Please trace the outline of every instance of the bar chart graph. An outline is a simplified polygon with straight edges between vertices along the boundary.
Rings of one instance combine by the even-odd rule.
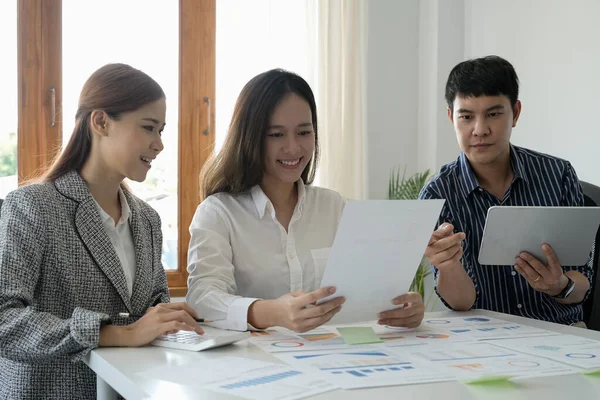
[[[431,381],[437,382],[452,379],[451,376],[446,376],[408,357],[400,356],[386,350],[380,349],[374,350],[362,349],[354,351],[300,352],[294,353],[281,353],[277,355],[280,359],[293,365],[300,370],[312,369],[320,374],[327,374],[332,383],[344,388],[351,388],[394,385],[405,383],[419,383]]]
[[[292,370],[276,374],[265,376],[258,378],[244,381],[236,382],[232,384],[220,386],[224,389],[238,389],[256,386],[272,383],[276,381],[282,380],[290,377],[299,375],[302,373],[299,371]]]
[[[384,373],[398,373],[409,370],[413,370],[416,368],[410,363],[399,363],[395,364],[383,365],[378,368],[370,368],[358,366],[353,368],[341,368],[337,369],[329,370],[333,375],[348,374],[360,378],[367,377],[371,374]]]

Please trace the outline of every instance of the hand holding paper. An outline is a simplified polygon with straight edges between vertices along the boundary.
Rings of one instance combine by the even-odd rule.
[[[424,318],[425,306],[422,298],[420,294],[415,292],[411,292],[397,297],[392,301],[392,305],[403,305],[403,307],[382,312],[378,315],[378,324],[399,327],[415,328],[419,326]]]
[[[346,300],[342,297],[337,297],[315,306],[318,301],[328,296],[334,295],[337,290],[333,287],[325,287],[309,293],[299,291],[287,294],[275,300],[261,300],[257,301],[250,306],[248,317],[250,324],[257,328],[266,328],[272,326],[280,326],[300,333],[309,331],[329,321],[335,314],[341,310],[342,305]]]
[[[380,312],[400,307],[389,302],[397,296],[408,291],[431,235],[431,231],[440,215],[444,200],[367,200],[363,201],[350,201],[346,204],[327,263],[321,283],[322,287],[333,286],[337,288],[336,295],[344,296],[347,300],[342,310],[331,319],[330,323],[341,323],[367,321],[377,319]],[[404,311],[391,316],[398,323],[404,323],[407,318],[417,319],[420,312],[418,306],[409,311],[415,315],[407,315]]]

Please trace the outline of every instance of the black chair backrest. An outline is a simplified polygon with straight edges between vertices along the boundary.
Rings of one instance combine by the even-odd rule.
[[[600,331],[600,278],[598,272],[598,267],[600,251],[600,228],[599,226],[594,242],[592,259],[592,263],[594,275],[590,283],[592,288],[589,296],[583,304],[584,319],[589,329]],[[600,206],[600,187],[594,185],[587,182],[581,181],[584,194],[584,206]]]

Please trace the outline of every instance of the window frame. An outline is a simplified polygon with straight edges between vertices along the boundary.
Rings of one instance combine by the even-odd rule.
[[[196,208],[200,201],[198,176],[201,168],[213,149],[215,138],[215,82],[216,0],[179,0],[179,77],[178,176],[178,270],[166,271],[171,297],[181,297],[187,294],[187,253],[190,236],[189,227]],[[62,0],[17,0],[17,54],[18,76],[18,181],[20,186],[45,170],[62,147],[62,39]]]

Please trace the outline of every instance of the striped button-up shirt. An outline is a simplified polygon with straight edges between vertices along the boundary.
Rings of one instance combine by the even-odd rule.
[[[522,276],[511,266],[483,266],[478,263],[478,256],[488,209],[493,206],[583,206],[584,202],[582,189],[574,169],[568,161],[511,145],[510,155],[514,178],[504,197],[500,200],[480,186],[465,153],[461,153],[457,160],[442,167],[439,174],[422,189],[419,199],[445,199],[446,201],[438,222],[438,226],[444,222],[453,224],[456,232],[466,232],[466,238],[463,245],[462,265],[474,283],[476,294],[476,300],[472,307],[565,324],[570,324],[582,320],[583,314],[581,305],[561,304],[550,296],[534,290]],[[591,283],[592,273],[591,260],[586,266],[562,266],[564,271],[575,270],[586,276]],[[432,266],[436,285],[435,291],[447,307],[452,308],[444,300],[437,290],[437,269]]]

